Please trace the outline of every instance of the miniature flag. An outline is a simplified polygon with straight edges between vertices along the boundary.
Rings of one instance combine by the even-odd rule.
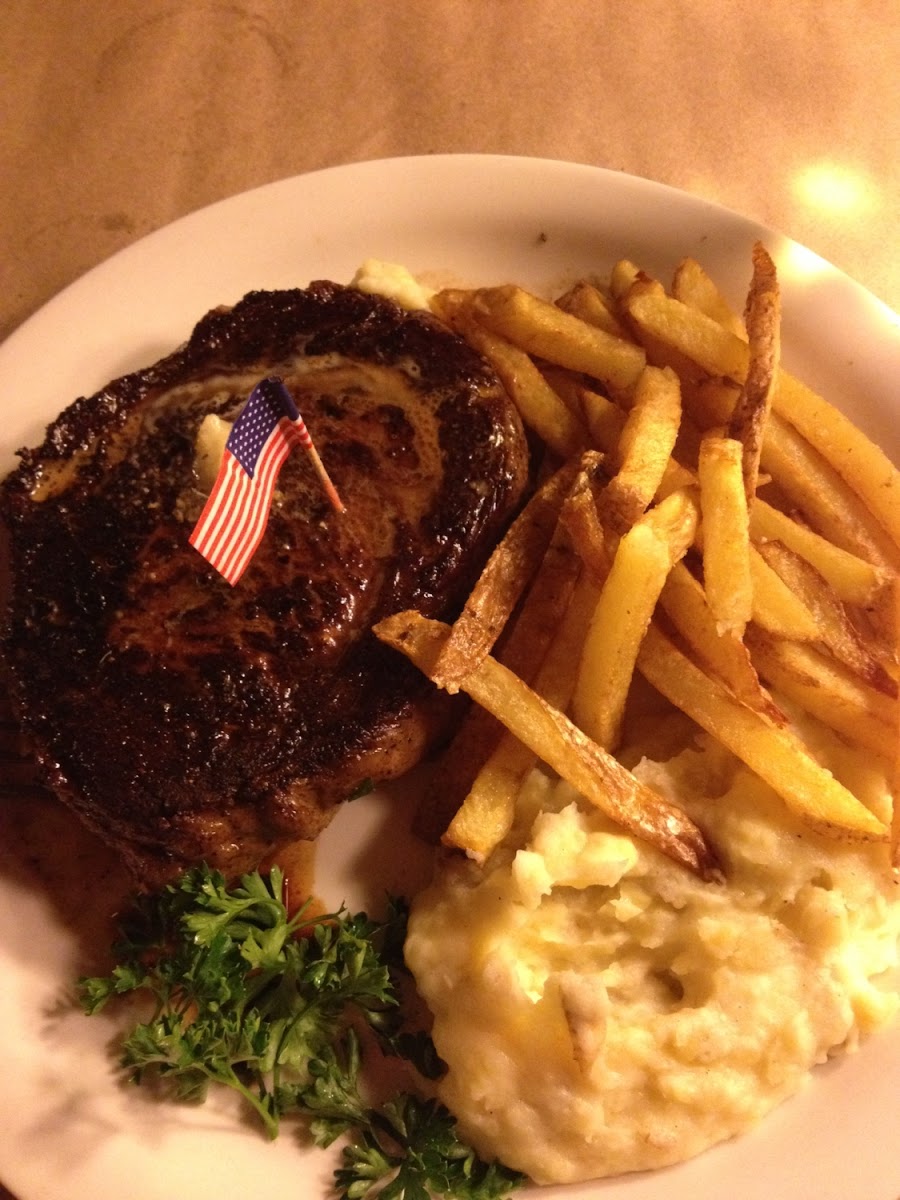
[[[190,537],[190,542],[231,585],[237,583],[262,539],[268,520],[272,496],[279,471],[292,449],[298,445],[306,449],[334,508],[341,513],[344,507],[316,452],[308,432],[289,392],[280,379],[271,376],[256,386],[234,424],[227,440],[217,478],[203,511]]]

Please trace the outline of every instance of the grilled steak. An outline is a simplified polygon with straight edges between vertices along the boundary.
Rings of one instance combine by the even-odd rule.
[[[370,634],[373,622],[407,606],[444,618],[457,608],[521,496],[528,464],[524,436],[510,400],[488,367],[466,344],[426,314],[409,314],[383,299],[321,281],[304,290],[250,293],[232,309],[213,311],[201,320],[184,348],[68,407],[2,485],[0,505],[10,533],[12,590],[5,640],[15,708],[51,786],[93,828],[120,849],[140,880],[152,885],[203,859],[231,874],[254,865],[287,841],[316,836],[338,803],[366,783],[399,775],[421,757],[442,723],[444,702],[415,669]],[[232,589],[187,542],[205,500],[193,467],[198,423],[212,411],[232,420],[261,376],[283,377],[347,508],[343,516],[333,512],[305,455],[295,452],[282,469],[266,536],[242,579]]]

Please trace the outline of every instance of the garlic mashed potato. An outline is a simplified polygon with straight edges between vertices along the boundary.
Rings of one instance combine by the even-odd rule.
[[[483,868],[455,857],[442,860],[432,884],[414,900],[406,949],[407,960],[433,1016],[435,1045],[449,1067],[438,1094],[458,1118],[462,1134],[483,1156],[498,1158],[541,1183],[566,1183],[672,1164],[747,1130],[808,1080],[810,1069],[892,1020],[899,1009],[892,969],[898,965],[900,889],[884,846],[823,837],[794,819],[772,790],[704,734],[699,737],[665,764],[643,759],[635,773],[683,807],[711,837],[725,865],[725,883],[704,883],[654,850],[623,835],[566,784],[535,770],[521,795],[514,829]],[[830,767],[874,812],[890,812],[882,768],[834,744]]]

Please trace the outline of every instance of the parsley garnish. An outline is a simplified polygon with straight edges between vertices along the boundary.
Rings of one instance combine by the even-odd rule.
[[[84,1011],[96,1014],[113,997],[135,992],[150,995],[154,1012],[123,1040],[122,1065],[136,1083],[153,1074],[181,1101],[202,1101],[213,1082],[235,1089],[257,1113],[270,1138],[276,1136],[285,1115],[305,1116],[315,1144],[326,1146],[345,1133],[351,1135],[335,1177],[336,1193],[347,1200],[427,1200],[432,1196],[469,1200],[501,1200],[523,1179],[499,1164],[486,1164],[458,1140],[452,1115],[434,1100],[405,1093],[378,1108],[368,1107],[361,1090],[362,1044],[372,1034],[384,1052],[408,1058],[425,1077],[435,1077],[442,1067],[426,1034],[404,1030],[398,990],[406,916],[404,905],[394,902],[380,923],[345,909],[313,919],[304,908],[290,916],[283,903],[283,876],[276,866],[266,877],[254,871],[230,889],[221,873],[200,866],[154,895],[140,897],[121,921],[112,973],[79,981]]]

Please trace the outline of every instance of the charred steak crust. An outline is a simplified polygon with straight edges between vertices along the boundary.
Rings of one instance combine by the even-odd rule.
[[[17,712],[53,787],[95,829],[122,850],[140,878],[153,884],[202,857],[230,872],[252,866],[283,842],[319,833],[336,805],[367,780],[397,776],[422,755],[440,722],[438,698],[417,671],[374,638],[369,629],[380,617],[413,605],[432,617],[453,615],[521,497],[528,465],[523,432],[508,396],[483,360],[435,319],[326,281],[305,289],[251,293],[232,308],[209,312],[178,351],[73,403],[51,424],[41,447],[20,452],[21,464],[2,484],[0,507],[10,533],[12,592],[4,640]],[[187,543],[204,501],[193,467],[196,428],[210,410],[232,419],[259,378],[274,372],[285,379],[348,510],[342,517],[332,511],[304,455],[293,454],[282,470],[266,536],[240,583],[232,589]]]

